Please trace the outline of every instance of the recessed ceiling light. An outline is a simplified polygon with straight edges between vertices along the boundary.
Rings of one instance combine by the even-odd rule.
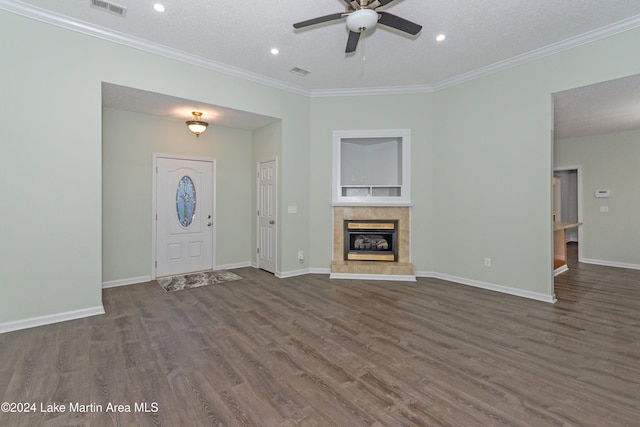
[[[162,4],[158,3],[157,3],[152,7],[158,12],[165,12],[165,8]]]
[[[439,34],[436,38],[436,41],[441,42],[445,40],[446,38],[447,37],[443,34]]]
[[[272,48],[270,52],[272,53],[270,54],[277,55],[279,54],[279,50],[276,48]]]

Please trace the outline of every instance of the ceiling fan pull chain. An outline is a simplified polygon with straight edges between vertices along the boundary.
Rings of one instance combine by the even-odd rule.
[[[361,47],[362,51],[362,63],[364,63],[366,59],[366,37],[364,37],[362,41]]]
[[[362,52],[361,67],[360,78],[364,77],[365,73],[365,69],[366,63],[365,65],[366,57],[366,43],[364,39],[363,39],[360,45],[360,48]]]

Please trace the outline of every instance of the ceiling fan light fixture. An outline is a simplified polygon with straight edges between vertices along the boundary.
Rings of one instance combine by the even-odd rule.
[[[395,0],[351,0],[344,0],[347,4],[349,11],[345,13],[336,13],[318,17],[299,22],[293,24],[294,29],[300,29],[327,22],[341,20],[346,17],[346,25],[348,30],[348,37],[345,50],[345,54],[353,53],[357,48],[358,42],[362,34],[367,31],[372,31],[378,24],[384,28],[391,28],[405,33],[414,36],[418,35],[422,30],[422,26],[403,18],[384,11],[377,12],[377,7],[385,6]]]
[[[193,119],[194,120],[186,121],[186,123],[190,131],[194,133],[198,138],[201,133],[206,131],[208,123],[200,120],[201,116],[202,116],[202,112],[194,111],[193,113],[192,111]]]
[[[376,24],[379,18],[378,13],[371,9],[360,9],[351,13],[347,16],[346,23],[350,31],[357,32],[363,32],[368,29],[373,28]]]

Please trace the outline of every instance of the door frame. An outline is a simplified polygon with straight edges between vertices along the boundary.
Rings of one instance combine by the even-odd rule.
[[[217,181],[216,177],[217,169],[215,158],[183,155],[152,153],[152,167],[151,171],[152,177],[152,227],[151,234],[152,238],[151,259],[151,278],[156,280],[157,264],[157,199],[156,195],[157,187],[157,162],[159,158],[179,160],[197,161],[208,162],[212,163],[213,170],[212,175],[212,220],[213,224],[212,229],[212,269],[215,270],[216,266],[216,253],[217,207],[216,200],[217,190],[216,185]]]
[[[256,163],[256,188],[255,192],[256,208],[254,211],[256,214],[256,233],[255,244],[256,268],[260,268],[260,257],[258,254],[258,250],[260,246],[260,227],[258,211],[260,199],[260,164],[273,161],[275,165],[275,172],[274,176],[275,182],[274,190],[275,208],[275,226],[274,257],[274,268],[276,277],[279,273],[278,264],[278,258],[279,224],[279,197],[278,185],[279,181],[278,176],[279,171],[278,158],[276,155],[275,157],[258,160]]]
[[[564,165],[562,166],[554,166],[553,172],[566,171],[577,171],[577,210],[578,222],[583,223],[583,198],[582,165]],[[580,226],[582,227],[578,227],[578,262],[583,262],[583,248],[584,236],[583,238],[584,231],[584,227]]]

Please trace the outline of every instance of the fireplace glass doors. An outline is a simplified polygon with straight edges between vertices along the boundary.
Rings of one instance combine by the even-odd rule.
[[[361,261],[387,261],[396,262],[398,254],[397,249],[398,220],[344,220],[344,260]]]

